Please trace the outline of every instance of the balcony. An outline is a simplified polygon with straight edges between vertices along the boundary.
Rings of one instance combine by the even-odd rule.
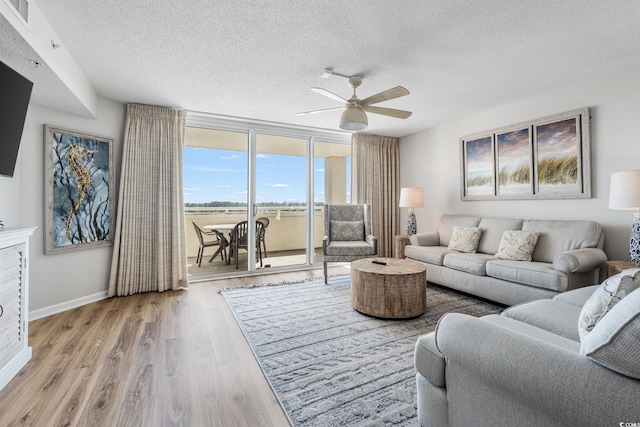
[[[268,258],[263,258],[263,269],[285,266],[306,265],[306,207],[302,206],[283,207],[279,206],[259,206],[257,217],[267,217],[270,221],[265,237],[268,254]],[[245,251],[240,251],[240,267],[236,271],[234,259],[231,265],[226,265],[219,256],[209,264],[210,256],[215,252],[215,248],[209,248],[205,250],[201,267],[196,264],[196,257],[199,246],[199,241],[190,221],[193,221],[201,227],[208,225],[237,223],[247,219],[247,208],[227,207],[185,207],[185,221],[186,229],[188,274],[192,280],[200,276],[207,276],[247,270]],[[324,213],[322,205],[315,205],[314,210],[314,257],[316,265],[322,261],[322,253],[321,249],[324,226]],[[260,267],[259,261],[256,267]]]

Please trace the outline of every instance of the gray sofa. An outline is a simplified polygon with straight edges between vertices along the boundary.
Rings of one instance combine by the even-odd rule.
[[[405,257],[427,265],[427,281],[445,286],[508,305],[544,298],[551,298],[561,292],[598,283],[600,267],[606,263],[607,257],[603,250],[604,236],[598,223],[591,221],[528,220],[455,215],[443,215],[434,232],[420,233],[410,237],[410,244],[405,247]],[[536,231],[540,233],[530,262],[501,259],[495,257],[503,234],[507,230]],[[476,253],[464,253],[448,248],[454,226],[480,227],[482,232]]]
[[[435,332],[421,336],[416,343],[415,357],[418,417],[422,427],[467,426],[600,426],[637,425],[640,421],[640,309],[640,289],[631,292],[610,310],[589,334],[598,342],[598,351],[590,354],[590,344],[578,334],[578,319],[582,307],[597,285],[566,292],[551,299],[538,300],[509,308],[500,315],[491,315],[478,318],[457,313],[446,314],[440,320]]]

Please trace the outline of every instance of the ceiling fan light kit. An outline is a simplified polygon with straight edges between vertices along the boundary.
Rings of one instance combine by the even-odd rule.
[[[408,90],[401,86],[398,86],[376,94],[362,100],[357,97],[356,90],[362,83],[362,78],[359,76],[348,76],[340,74],[334,72],[332,68],[326,68],[322,76],[324,78],[334,75],[347,78],[349,84],[353,89],[353,94],[351,98],[347,100],[323,88],[311,88],[311,90],[336,101],[345,103],[343,107],[339,107],[296,113],[299,115],[310,114],[344,109],[340,119],[340,128],[344,130],[353,131],[361,131],[367,128],[368,122],[366,112],[404,119],[410,117],[412,113],[408,111],[372,106],[374,104],[404,96],[409,94]]]
[[[368,120],[365,112],[362,107],[353,105],[349,105],[341,115],[340,124],[340,128],[344,130],[353,131],[361,131],[367,128],[368,124]]]

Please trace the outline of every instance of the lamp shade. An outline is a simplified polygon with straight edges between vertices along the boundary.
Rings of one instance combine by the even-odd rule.
[[[422,207],[424,206],[423,189],[419,187],[411,187],[407,188],[401,188],[400,196],[399,207],[405,207],[409,208]]]
[[[349,105],[341,115],[340,124],[340,128],[345,130],[354,131],[361,131],[367,128],[368,124],[368,120],[365,112],[362,107],[353,105]]]
[[[640,209],[640,170],[632,170],[613,173],[611,176],[610,193],[609,208],[616,210],[636,210]]]

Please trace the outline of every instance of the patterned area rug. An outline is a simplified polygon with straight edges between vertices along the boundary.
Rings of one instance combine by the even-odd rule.
[[[427,312],[418,318],[407,320],[385,320],[369,317],[354,310],[350,304],[349,275],[333,276],[326,286],[322,279],[293,284],[269,285],[263,287],[232,289],[222,291],[257,359],[293,426],[380,426],[384,425],[417,426],[415,373],[413,357],[417,337],[433,330],[439,318],[446,312],[459,312],[477,316],[500,312],[504,308],[429,283],[427,294]]]

